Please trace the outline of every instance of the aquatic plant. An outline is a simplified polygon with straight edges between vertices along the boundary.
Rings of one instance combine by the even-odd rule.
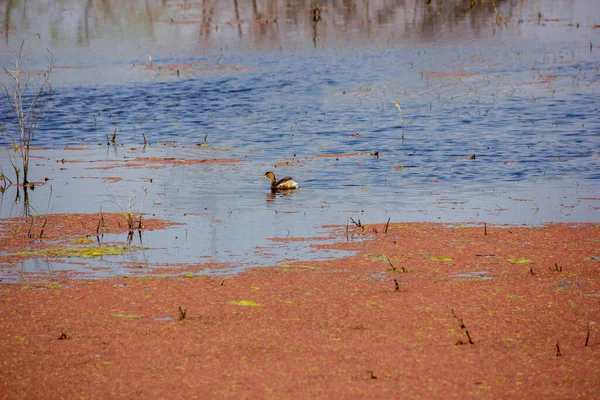
[[[138,195],[136,191],[132,192],[129,197],[127,204],[123,201],[120,203],[115,200],[111,201],[118,206],[121,210],[126,219],[128,226],[128,243],[132,241],[135,229],[137,229],[141,240],[143,225],[142,217],[143,215],[143,206],[144,200],[147,195],[147,189],[142,186],[142,191],[143,193],[140,210],[138,214],[138,220],[134,222],[134,214],[133,207],[136,201]],[[100,220],[98,223],[97,233],[98,233],[103,223],[102,216],[102,212],[100,209]],[[119,191],[117,190],[119,197],[122,197]]]
[[[3,89],[9,106],[9,110],[2,110],[3,116],[0,120],[0,131],[5,142],[10,146],[9,159],[15,172],[17,185],[22,171],[22,185],[27,189],[28,181],[30,152],[30,145],[33,139],[39,119],[43,112],[47,102],[50,98],[51,92],[50,77],[54,63],[52,53],[48,51],[48,68],[40,71],[28,71],[24,69],[29,65],[30,55],[24,53],[24,39],[15,55],[15,60],[12,68],[5,65],[1,67],[0,85]],[[17,158],[22,161],[19,167]]]
[[[128,251],[139,250],[145,249],[140,247],[116,246],[66,246],[60,246],[48,247],[35,250],[26,250],[14,253],[15,256],[18,256],[30,258],[36,257],[51,258],[69,258],[73,257],[78,258],[93,258],[107,256],[118,256],[123,254]]]

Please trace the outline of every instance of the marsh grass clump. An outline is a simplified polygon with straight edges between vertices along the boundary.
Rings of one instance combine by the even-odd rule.
[[[127,223],[128,235],[127,240],[130,244],[133,239],[135,229],[139,232],[140,242],[142,238],[143,223],[142,219],[143,211],[143,206],[144,200],[147,194],[147,190],[143,186],[142,191],[143,193],[140,210],[139,212],[133,212],[133,206],[135,205],[138,194],[134,191],[129,197],[127,204],[123,201],[120,203],[114,199],[113,203],[115,204],[120,208]],[[137,213],[139,216],[134,221],[134,217]],[[120,197],[120,193],[117,190],[117,192]],[[98,225],[100,228],[100,220]]]
[[[125,214],[128,226],[129,234],[133,235],[134,227],[133,214],[130,212],[125,212]]]

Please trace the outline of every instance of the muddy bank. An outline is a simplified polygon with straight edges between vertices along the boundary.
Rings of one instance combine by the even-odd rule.
[[[418,398],[452,397],[517,398],[592,398],[600,396],[600,335],[597,324],[600,313],[599,245],[600,227],[593,224],[570,225],[556,224],[538,228],[492,227],[450,227],[440,224],[392,224],[384,234],[384,225],[366,227],[367,240],[341,243],[334,246],[357,250],[356,256],[330,261],[295,263],[250,270],[235,278],[123,278],[86,282],[68,279],[43,285],[4,285],[0,287],[0,344],[2,364],[0,378],[3,398],[38,397],[175,397],[288,398],[395,397]],[[345,227],[335,228],[343,241]],[[361,228],[353,228],[350,234],[360,234]]]

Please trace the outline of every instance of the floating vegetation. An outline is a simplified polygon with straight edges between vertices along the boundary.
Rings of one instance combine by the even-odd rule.
[[[387,261],[388,259],[389,258],[385,255],[378,255],[380,256],[374,255],[368,255],[364,258],[366,258],[373,261]]]
[[[114,313],[116,314],[112,314],[112,316],[120,318],[131,319],[136,319],[140,318],[140,316],[133,314],[128,314]]]
[[[439,256],[435,257],[431,256],[428,258],[433,261],[452,261],[454,260],[450,257],[443,256]]]
[[[84,237],[86,238],[79,238],[71,240],[71,243],[74,244],[91,244],[95,242],[95,240],[89,237]]]
[[[136,277],[139,280],[145,280],[160,279],[164,279],[170,277],[167,275],[144,275]]]
[[[298,269],[308,269],[313,270],[317,269],[317,267],[308,265],[296,265],[284,264],[280,264],[279,267],[285,270]]]
[[[152,72],[157,76],[168,77],[193,76],[197,76],[201,74],[225,72],[236,72],[248,70],[246,67],[234,65],[217,65],[206,62],[184,63],[167,63],[153,62],[152,57],[148,55],[149,62],[146,64],[133,65],[133,68],[139,70]]]
[[[61,284],[57,283],[48,283],[46,286],[47,288],[52,289],[59,289],[63,287]]]
[[[251,302],[253,301],[247,301],[243,300],[238,302],[234,301],[230,301],[229,304],[241,306],[242,306],[261,307],[262,305],[257,303]]]
[[[115,246],[71,247],[63,246],[65,247],[51,247],[34,250],[30,250],[14,253],[15,256],[23,256],[29,258],[41,257],[50,258],[69,258],[73,257],[84,258],[91,258],[115,255],[113,256],[121,255],[129,251],[142,250],[147,248],[136,246]]]
[[[534,262],[530,260],[523,258],[512,258],[507,261],[514,264],[528,264]]]
[[[450,277],[457,278],[462,280],[479,281],[487,281],[492,280],[495,278],[492,276],[488,276],[489,272],[487,271],[472,271],[474,272],[469,272],[454,274],[450,275]]]
[[[216,159],[184,159],[169,157],[170,158],[148,157],[138,157],[124,164],[125,167],[148,167],[148,164],[165,165],[171,165],[169,164],[177,165],[184,164],[188,165],[195,164],[223,164],[243,162],[243,160],[238,158]],[[216,150],[220,151],[228,151],[224,148]]]

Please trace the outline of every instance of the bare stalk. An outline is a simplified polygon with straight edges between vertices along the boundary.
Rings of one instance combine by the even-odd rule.
[[[22,183],[25,187],[28,183],[30,152],[30,146],[37,128],[38,122],[51,95],[50,77],[54,63],[52,55],[48,50],[49,64],[46,70],[40,72],[25,70],[29,63],[30,55],[24,54],[24,39],[15,55],[14,67],[1,66],[0,70],[3,74],[0,78],[0,86],[3,91],[8,104],[8,110],[2,110],[3,114],[0,120],[0,131],[4,140],[10,147],[16,156],[9,158],[15,172],[17,185],[22,173]],[[19,167],[17,159],[21,160]]]
[[[399,110],[400,114],[400,119],[402,130],[402,134],[401,138],[404,139],[404,124],[402,112],[400,104],[395,100],[394,99],[394,103],[397,109]]]

